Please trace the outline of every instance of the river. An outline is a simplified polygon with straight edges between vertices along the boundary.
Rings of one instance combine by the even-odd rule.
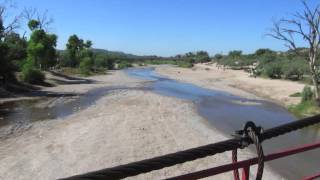
[[[128,74],[135,77],[151,80],[154,82],[149,84],[151,91],[164,95],[189,100],[193,102],[196,105],[198,113],[203,117],[208,120],[211,125],[227,135],[231,135],[234,131],[242,129],[246,121],[253,121],[257,125],[261,126],[266,129],[297,120],[293,115],[284,108],[274,103],[268,101],[247,99],[239,97],[220,91],[211,90],[199,87],[192,84],[180,82],[166,78],[157,74],[151,69],[132,69],[127,71]],[[269,162],[272,169],[288,179],[300,179],[311,174],[319,173],[320,162],[319,153],[320,155],[320,150],[314,150],[305,153]],[[314,142],[320,139],[320,129],[313,127],[290,133],[263,143],[265,154],[300,145]]]
[[[265,129],[296,120],[297,119],[284,108],[274,103],[268,101],[243,98],[232,95],[222,91],[211,90],[203,88],[190,84],[176,81],[156,74],[152,68],[132,68],[124,71],[130,76],[150,81],[141,89],[151,91],[163,95],[191,101],[195,104],[199,115],[208,120],[210,126],[211,125],[227,135],[231,135],[236,130],[241,130],[246,121],[252,121]],[[54,106],[48,106],[45,108],[37,108],[33,105],[42,101],[47,103],[49,99],[23,101],[4,104],[0,106],[0,116],[2,119],[0,122],[0,127],[11,125],[19,127],[34,121],[61,118],[83,109],[93,104],[99,98],[115,90],[130,90],[130,88],[124,87],[113,87],[111,88],[101,88],[93,90],[84,95],[75,98],[74,100],[67,103],[60,98],[55,98]],[[319,159],[320,150],[314,150],[305,153],[269,162],[270,166],[277,172],[288,179],[300,179],[305,176],[319,172],[320,163]],[[320,130],[314,127],[301,130],[264,142],[263,147],[266,154],[282,149],[313,142],[320,139]]]

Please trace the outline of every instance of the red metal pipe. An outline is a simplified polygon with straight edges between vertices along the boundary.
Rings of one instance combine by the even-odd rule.
[[[254,158],[242,161],[241,161],[234,163],[224,165],[208,169],[192,173],[174,177],[166,179],[169,180],[188,180],[199,179],[219,174],[234,170],[235,169],[245,168],[246,167],[251,166],[258,163],[258,158]],[[277,159],[288,156],[307,151],[312,150],[318,148],[320,148],[320,142],[316,142],[318,143],[304,145],[299,147],[292,148],[274,153],[265,156],[265,161],[269,161]]]
[[[319,178],[320,178],[320,174],[318,174],[316,175],[303,178],[303,180],[313,180]]]
[[[243,168],[242,173],[242,180],[249,180],[250,172],[250,166],[247,166]]]

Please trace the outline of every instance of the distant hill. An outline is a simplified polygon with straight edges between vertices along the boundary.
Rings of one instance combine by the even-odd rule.
[[[96,54],[104,54],[113,57],[121,59],[128,59],[137,60],[142,59],[140,60],[153,59],[159,59],[162,57],[154,56],[142,56],[126,53],[119,51],[110,51],[105,49],[101,49],[93,48],[94,49],[90,49]],[[58,50],[59,53],[62,53],[66,50]]]
[[[103,49],[91,49],[94,53],[98,53],[105,54],[111,56],[121,57],[130,58],[137,59],[135,58],[139,58],[141,57],[136,55],[130,54],[129,54],[119,51],[111,51]]]
[[[95,53],[99,53],[106,54],[106,55],[120,58],[133,59],[133,60],[142,59],[156,59],[161,57],[153,56],[140,56],[126,53],[119,51],[111,51],[103,49],[93,49],[91,50]]]

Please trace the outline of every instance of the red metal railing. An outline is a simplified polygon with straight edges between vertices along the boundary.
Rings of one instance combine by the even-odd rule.
[[[242,180],[248,180],[249,178],[250,166],[257,164],[258,160],[258,158],[253,158],[251,159],[245,160],[234,163],[224,165],[204,170],[187,174],[170,178],[166,179],[169,180],[188,180],[199,179],[224,173],[235,170],[236,169],[243,169],[242,174]],[[318,143],[304,145],[300,147],[297,147],[285,150],[270,154],[265,156],[264,160],[266,161],[270,161],[288,156],[316,149],[316,148],[320,148],[320,142],[316,142]],[[318,175],[315,175],[303,178],[303,180],[312,180],[318,178],[320,178],[320,174],[316,174]],[[319,160],[320,162],[320,157]]]
[[[260,142],[273,138],[310,126],[320,123],[320,114],[315,116],[302,119],[298,121],[295,121],[262,131],[263,130],[250,121],[246,123],[243,130],[237,131],[237,137],[235,138],[202,146],[181,151],[152,158],[113,167],[64,178],[64,180],[73,180],[86,179],[90,180],[113,179],[121,179],[161,169],[183,163],[229,151],[233,151],[233,163],[205,170],[171,178],[169,179],[199,179],[223,173],[233,170],[237,180],[238,176],[237,170],[243,168],[242,179],[246,180],[249,179],[250,166],[258,163],[257,179],[261,179],[263,174],[264,161],[270,161],[276,159],[319,148],[320,148],[320,141],[314,144],[310,144],[286,150],[271,154],[265,156]],[[251,159],[238,162],[237,161],[235,150],[246,147],[252,143],[256,146],[258,157]],[[312,180],[320,177],[320,173],[309,177],[305,177],[304,180]]]

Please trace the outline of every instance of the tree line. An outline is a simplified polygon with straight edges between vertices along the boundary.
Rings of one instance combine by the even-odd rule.
[[[310,76],[310,72],[308,67],[308,63],[304,60],[308,54],[304,53],[298,56],[295,52],[291,51],[283,52],[279,52],[268,49],[257,49],[254,53],[250,54],[243,54],[242,51],[237,50],[233,51],[230,51],[227,55],[217,54],[213,57],[213,61],[217,63],[217,66],[222,68],[241,69],[250,72],[254,77],[259,76],[277,79],[302,80],[307,76]],[[304,52],[306,51],[305,47],[298,50]]]
[[[12,19],[7,17],[14,17],[10,12],[11,5],[5,2],[3,3],[0,2],[0,85],[5,86],[11,83],[15,83],[20,80],[32,84],[40,84],[44,82],[45,78],[44,71],[65,67],[77,68],[81,74],[89,75],[90,73],[99,72],[103,72],[108,69],[114,69],[116,64],[119,64],[117,68],[125,68],[131,66],[129,62],[132,58],[116,54],[111,55],[105,52],[95,52],[92,48],[93,43],[89,40],[83,40],[74,34],[69,37],[65,50],[57,50],[57,44],[58,36],[52,33],[48,30],[53,20],[47,16],[47,12],[41,13],[33,8],[26,9]],[[19,31],[24,23],[28,28],[29,33],[19,34]],[[30,34],[27,38],[26,34]]]
[[[269,49],[260,49],[251,54],[243,54],[240,50],[231,51],[227,55],[217,54],[213,57],[209,57],[209,54],[205,51],[191,52],[184,54],[171,57],[143,56],[137,56],[118,53],[117,55],[102,50],[96,50],[92,48],[93,42],[89,40],[84,40],[74,34],[69,37],[65,50],[56,50],[58,36],[50,32],[48,28],[52,22],[52,18],[48,18],[47,12],[41,14],[35,9],[26,9],[20,14],[15,17],[9,13],[10,6],[4,3],[0,4],[0,79],[2,85],[17,81],[17,78],[29,83],[40,83],[44,81],[45,77],[42,71],[49,70],[55,68],[69,67],[78,69],[80,73],[87,75],[97,72],[102,72],[107,69],[124,68],[131,67],[133,63],[144,64],[162,64],[166,63],[173,64],[183,67],[191,67],[196,63],[200,63],[209,62],[213,59],[217,64],[224,67],[241,68],[251,71],[254,76],[264,76],[272,78],[282,78],[296,80],[301,80],[308,76],[314,88],[315,99],[319,100],[319,88],[320,70],[319,66],[320,26],[320,6],[312,8],[304,1],[302,1],[304,11],[295,13],[291,18],[283,18],[275,22],[267,35],[283,42],[290,49],[286,52],[276,52]],[[24,34],[17,33],[23,19],[26,20],[26,24],[30,33],[29,38]],[[308,46],[304,48],[299,48],[296,43],[297,39],[305,41]]]

